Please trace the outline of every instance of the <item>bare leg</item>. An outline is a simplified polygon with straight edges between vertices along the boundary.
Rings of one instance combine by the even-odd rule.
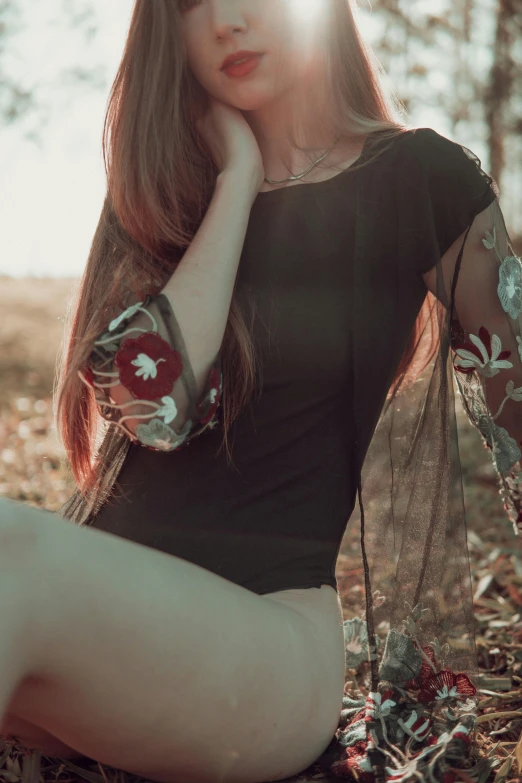
[[[39,510],[0,499],[0,703],[0,724],[6,717],[10,701],[17,688],[31,671],[36,652],[34,644],[39,624],[38,610],[35,598],[42,592],[35,588],[35,579],[38,580],[37,571],[34,566],[38,557],[38,544],[41,537],[37,526],[28,516],[28,511],[33,514]],[[42,511],[43,516],[52,512]]]
[[[92,528],[73,525],[49,512],[0,500],[0,708],[2,721],[9,707],[16,716],[40,726],[83,755],[122,770],[163,783],[256,783],[287,778],[304,770],[326,749],[338,725],[344,682],[343,624],[336,626],[338,645],[330,656],[325,655],[322,629],[331,628],[330,617],[308,616],[283,603],[269,600],[187,561]],[[32,678],[35,682],[22,699],[21,682]],[[319,599],[332,587],[315,588]]]
[[[42,594],[42,589],[38,589],[36,559],[42,554],[37,542],[41,539],[35,526],[36,519],[43,525],[55,514],[46,510],[42,510],[0,498],[0,616],[1,620],[0,651],[1,672],[0,683],[0,739],[12,738],[28,749],[39,748],[43,755],[52,757],[77,758],[82,755],[39,726],[12,712],[13,703],[23,703],[25,693],[31,690],[31,677],[27,678],[31,671],[35,656],[30,653],[36,651],[36,638],[40,619],[36,597]]]

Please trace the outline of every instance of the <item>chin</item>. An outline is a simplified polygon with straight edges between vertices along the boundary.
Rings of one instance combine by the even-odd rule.
[[[222,100],[232,106],[242,111],[253,111],[258,110],[271,103],[277,98],[273,94],[267,95],[266,93],[260,94],[251,90],[247,95],[245,90],[245,95],[236,94],[232,97],[223,98]]]

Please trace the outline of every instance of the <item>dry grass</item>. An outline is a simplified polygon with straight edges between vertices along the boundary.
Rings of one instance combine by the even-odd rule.
[[[56,358],[62,335],[67,302],[77,279],[12,279],[0,276],[0,311],[3,315],[0,331],[0,495],[55,511],[70,497],[74,488],[68,465],[53,428],[52,393]],[[477,433],[469,427],[462,413],[458,411],[474,590],[478,645],[482,672],[481,713],[478,741],[480,755],[494,755],[504,766],[489,776],[487,783],[513,783],[518,779],[515,752],[522,724],[522,563],[520,541],[515,540],[500,503],[489,458]],[[0,780],[34,782],[87,780],[102,783],[140,783],[141,779],[86,758],[74,761],[49,759],[14,742],[0,740]],[[354,524],[347,530],[338,562],[339,587],[347,618],[353,616],[353,608],[363,606],[363,578],[359,558],[358,530]],[[298,783],[325,779],[313,767],[291,781]]]
[[[74,485],[53,427],[52,395],[56,358],[62,337],[67,300],[76,282],[75,278],[59,280],[30,278],[14,279],[0,276],[0,311],[2,315],[0,330],[0,494],[54,511],[58,509],[73,492]]]

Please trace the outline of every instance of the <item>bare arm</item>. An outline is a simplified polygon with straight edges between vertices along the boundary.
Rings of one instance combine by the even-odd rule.
[[[218,177],[214,194],[204,219],[190,246],[184,255],[174,273],[162,291],[167,297],[180,325],[200,392],[213,361],[220,350],[226,326],[234,286],[252,205],[256,195],[248,178],[233,171],[223,171]]]
[[[128,308],[110,323],[106,332],[94,342],[86,377],[79,376],[93,388],[101,415],[123,430],[132,440],[155,450],[172,451],[215,424],[223,387],[221,367],[221,349],[239,262],[252,206],[264,177],[262,157],[253,132],[240,111],[212,98],[209,111],[195,123],[220,171],[208,210],[190,246],[162,291]]]
[[[258,191],[258,180],[236,169],[227,169],[219,174],[209,208],[192,242],[163,290],[140,310],[130,312],[129,320],[115,319],[96,343],[104,353],[104,360],[97,359],[92,366],[95,383],[103,383],[106,388],[95,390],[102,416],[120,425],[131,439],[153,448],[172,450],[201,431],[200,421],[207,425],[209,405],[212,418],[221,380],[220,353],[239,263],[252,206]],[[147,344],[134,342],[145,332],[156,331],[159,338]],[[112,349],[108,356],[105,347]]]

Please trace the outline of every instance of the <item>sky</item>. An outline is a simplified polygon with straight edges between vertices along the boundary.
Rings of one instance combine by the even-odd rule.
[[[18,76],[23,85],[39,84],[39,92],[52,109],[43,113],[44,127],[41,146],[25,139],[20,124],[0,131],[0,213],[1,217],[0,274],[43,277],[79,276],[83,272],[105,195],[105,177],[101,149],[103,120],[110,88],[120,60],[132,8],[131,0],[95,0],[101,29],[90,43],[67,27],[60,12],[61,0],[48,0],[44,3],[31,0],[18,0],[29,28],[16,37],[16,50],[19,56],[8,62],[10,74]],[[78,84],[61,84],[57,76],[61,70],[78,66],[95,67],[105,67],[105,88],[98,90]]]
[[[22,88],[37,85],[43,104],[49,107],[38,112],[29,119],[0,130],[0,273],[16,277],[77,277],[83,273],[103,202],[106,187],[101,148],[102,129],[109,91],[121,57],[133,4],[132,0],[92,0],[99,25],[98,36],[89,39],[66,24],[62,6],[81,9],[86,0],[48,0],[36,3],[32,0],[17,0],[26,29],[21,30],[8,48],[7,70]],[[74,68],[94,68],[102,86],[101,90],[59,78],[61,71]],[[429,126],[448,136],[434,108],[415,114],[413,121],[417,126]],[[361,33],[370,41],[378,32],[369,1],[369,13],[360,14]],[[43,140],[37,143],[24,136],[35,127],[39,128]]]

